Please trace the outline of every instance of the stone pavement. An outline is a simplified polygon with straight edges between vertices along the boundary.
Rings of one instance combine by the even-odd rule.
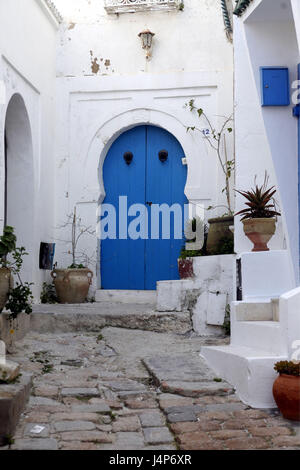
[[[184,333],[192,329],[191,315],[189,311],[177,312],[156,312],[154,304],[138,304],[128,303],[124,304],[120,302],[111,301],[107,302],[90,303],[75,305],[62,305],[58,304],[50,305],[37,305],[33,306],[33,312],[30,317],[30,324],[29,331],[35,331],[41,333],[48,332],[57,333],[82,332],[96,331],[106,327],[117,327],[131,329],[138,329],[146,331]]]
[[[18,344],[18,351],[11,359],[22,364],[22,371],[33,373],[33,387],[31,399],[15,433],[14,443],[1,449],[64,450],[162,450],[285,449],[300,449],[300,429],[297,425],[282,419],[276,411],[253,410],[241,403],[230,386],[214,375],[199,358],[199,351],[204,344],[221,344],[225,340],[194,337],[190,335],[171,334],[118,328],[104,328],[100,333],[30,334]]]

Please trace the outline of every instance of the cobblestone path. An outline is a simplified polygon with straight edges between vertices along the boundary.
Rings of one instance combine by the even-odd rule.
[[[33,374],[32,396],[18,427],[11,449],[54,450],[138,450],[163,450],[290,449],[300,449],[300,427],[281,418],[276,410],[254,410],[241,403],[230,386],[216,378],[199,358],[199,352],[203,344],[221,343],[225,340],[190,337],[185,335],[158,333],[114,328],[104,328],[101,333],[43,334],[31,334],[18,344],[18,352],[11,358],[22,365],[22,373]]]

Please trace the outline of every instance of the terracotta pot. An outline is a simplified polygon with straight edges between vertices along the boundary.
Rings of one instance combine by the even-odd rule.
[[[295,421],[300,421],[300,377],[291,375],[284,374],[280,374],[278,378],[275,381],[273,387],[273,395],[276,403],[284,418]]]
[[[213,218],[208,220],[209,226],[208,236],[207,241],[207,252],[213,254],[217,248],[222,238],[234,239],[234,236],[231,228],[234,224],[234,216],[229,216],[227,217],[223,217]]]
[[[10,269],[6,268],[0,268],[0,312],[2,311],[7,301],[8,295],[8,293],[10,289],[13,285],[13,280]]]
[[[185,259],[179,259],[178,262],[178,267],[180,278],[181,279],[187,279],[192,278],[194,277],[193,262],[193,258],[187,258]]]
[[[254,245],[253,252],[264,251],[269,251],[267,244],[274,234],[276,229],[276,222],[274,218],[254,218],[252,219],[247,219],[243,221],[244,231],[247,237],[251,240]]]
[[[61,304],[77,304],[84,303],[87,299],[89,288],[92,282],[93,276],[93,272],[86,268],[87,269],[56,269],[51,272],[57,295],[57,296]]]

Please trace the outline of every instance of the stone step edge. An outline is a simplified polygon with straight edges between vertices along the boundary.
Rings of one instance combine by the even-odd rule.
[[[97,313],[42,313],[35,312],[31,314],[30,331],[34,331],[42,333],[69,332],[84,330],[97,332],[105,327],[115,327],[145,331],[162,332],[170,332],[184,334],[192,330],[192,324],[189,312],[153,312],[148,313],[113,315]]]
[[[20,376],[14,384],[0,385],[0,446],[7,444],[7,440],[11,438],[14,434],[21,416],[25,409],[30,397],[32,386],[32,376],[33,375],[21,372]]]
[[[174,386],[171,385],[177,382],[174,380],[160,380],[146,362],[148,361],[143,359],[141,361],[144,366],[148,372],[153,381],[154,385],[159,388],[162,393],[173,394],[182,396],[187,397],[195,398],[199,398],[204,395],[219,395],[217,396],[231,395],[235,393],[234,387],[227,382],[223,380],[218,387],[217,383],[212,380],[208,379],[204,379],[200,382],[201,381],[195,382],[190,381],[188,382],[182,382],[182,384],[188,383],[189,384],[198,383],[196,384],[203,383],[203,389],[199,389],[194,391],[190,391],[183,388],[179,388]],[[208,386],[215,385],[215,387],[211,388]]]

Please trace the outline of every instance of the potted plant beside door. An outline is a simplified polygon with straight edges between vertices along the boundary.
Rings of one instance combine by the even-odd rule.
[[[205,255],[206,253],[207,231],[207,226],[200,217],[195,217],[186,222],[184,233],[184,238],[185,242],[180,254],[178,261],[178,267],[180,279],[189,279],[194,277],[194,258]]]
[[[268,177],[266,173],[265,175],[264,183],[260,186],[257,185],[248,191],[243,191],[237,190],[237,192],[243,196],[247,200],[246,204],[246,208],[238,212],[236,215],[242,215],[241,220],[244,227],[244,232],[254,245],[252,252],[265,251],[269,251],[267,244],[276,231],[276,218],[281,215],[276,209],[276,204],[274,198],[276,191],[274,186],[268,188]]]
[[[83,253],[78,253],[78,244],[83,235],[94,235],[95,232],[89,227],[83,226],[81,222],[81,218],[77,216],[76,209],[75,207],[73,214],[69,215],[66,223],[58,228],[65,229],[71,227],[71,240],[66,242],[71,244],[71,251],[67,251],[72,257],[72,263],[67,269],[59,269],[56,267],[51,273],[57,296],[60,303],[67,304],[80,304],[86,302],[93,277],[93,272],[88,268],[89,258]]]
[[[223,205],[211,206],[206,209],[209,210],[222,209],[225,213],[221,216],[208,219],[209,227],[207,241],[207,254],[213,254],[217,246],[225,239],[233,241],[233,233],[231,229],[234,225],[234,219],[232,207],[232,192],[231,183],[235,168],[235,157],[228,158],[227,143],[227,136],[233,132],[232,123],[232,116],[224,117],[222,123],[218,130],[214,127],[211,120],[202,108],[196,108],[194,98],[186,105],[190,111],[196,114],[201,123],[201,127],[193,126],[187,127],[187,131],[196,131],[202,135],[212,151],[216,156],[219,167],[224,180],[224,186],[221,191],[226,197]],[[201,128],[204,124],[207,128],[205,129]]]

